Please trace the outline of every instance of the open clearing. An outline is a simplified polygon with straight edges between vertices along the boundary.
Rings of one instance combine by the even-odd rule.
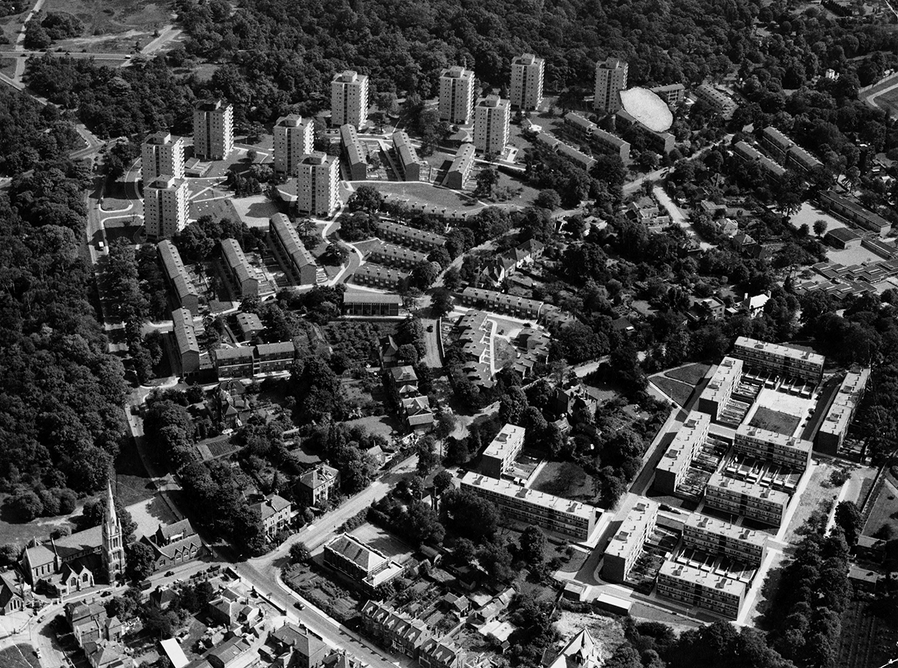
[[[891,527],[894,536],[898,536],[898,488],[894,483],[894,479],[889,476],[885,481],[876,499],[864,528],[864,535],[872,536],[881,531],[883,527],[887,525]]]
[[[415,203],[461,211],[475,211],[483,207],[471,203],[456,191],[432,186],[424,183],[382,183],[372,182],[367,184],[374,187],[384,194],[389,194],[408,199],[411,205]]]
[[[531,487],[534,490],[574,500],[591,502],[595,495],[593,489],[593,479],[580,466],[572,462],[548,462],[540,472]]]
[[[762,406],[759,406],[748,425],[789,436],[791,436],[801,421],[798,417]]]
[[[710,368],[710,364],[696,363],[668,371],[664,375],[671,378],[693,386],[697,385],[704,377]]]
[[[681,407],[686,405],[694,389],[692,385],[669,378],[664,375],[659,374],[651,377],[649,381]]]
[[[4,668],[40,668],[40,664],[38,660],[34,655],[34,650],[30,645],[24,644],[20,644],[0,650],[0,665]]]
[[[152,39],[152,33],[172,21],[172,13],[165,2],[143,2],[139,0],[46,0],[42,10],[46,13],[59,12],[73,15],[85,25],[84,36],[114,35],[131,31],[142,31],[149,32]],[[65,43],[78,41],[69,39]]]

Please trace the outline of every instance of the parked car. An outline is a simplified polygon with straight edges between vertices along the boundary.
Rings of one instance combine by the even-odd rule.
[[[305,607],[304,604],[298,601],[294,603],[294,607],[299,610],[304,610]]]

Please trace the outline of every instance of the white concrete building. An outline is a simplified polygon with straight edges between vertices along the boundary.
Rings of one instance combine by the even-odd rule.
[[[273,129],[274,147],[274,166],[275,172],[293,176],[296,171],[296,167],[303,156],[313,153],[314,135],[314,124],[311,118],[303,119],[299,114],[291,114],[278,119]]]
[[[610,58],[597,63],[595,73],[595,88],[594,109],[603,110],[613,114],[622,108],[620,92],[627,89],[628,63],[615,58]]]
[[[367,75],[363,75],[351,70],[347,70],[337,75],[333,80],[331,86],[331,125],[336,128],[346,124],[354,125],[357,129],[364,126],[367,118],[369,97],[369,84]]]
[[[512,106],[524,110],[533,110],[538,108],[542,101],[544,77],[544,59],[539,58],[532,54],[524,54],[512,60],[511,69],[510,102]]]
[[[187,226],[188,206],[187,183],[185,179],[166,175],[158,178],[144,187],[144,218],[147,237],[152,240],[158,240],[168,238],[181,231]]]
[[[230,154],[234,147],[233,130],[233,106],[228,102],[221,100],[199,102],[194,109],[194,151],[196,156],[211,160],[223,160]]]
[[[439,101],[439,119],[455,124],[464,125],[470,124],[475,94],[475,80],[473,71],[460,66],[454,66],[442,71],[440,78]]]
[[[328,216],[336,210],[338,203],[339,164],[337,158],[320,152],[316,152],[302,157],[296,168],[297,178],[297,200],[296,204],[298,212],[302,214],[320,216]]]
[[[150,183],[160,176],[167,175],[177,178],[184,178],[184,142],[182,137],[174,137],[168,132],[157,132],[148,136],[142,145],[141,155],[142,159],[142,176],[145,184]]]
[[[498,96],[492,95],[479,102],[475,109],[474,134],[474,144],[477,149],[485,153],[502,154],[509,138],[510,114],[510,106],[507,100],[500,99]]]

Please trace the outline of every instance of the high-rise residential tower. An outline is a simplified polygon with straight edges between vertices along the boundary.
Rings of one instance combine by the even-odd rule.
[[[599,110],[604,110],[610,113],[616,113],[621,107],[620,91],[627,89],[628,63],[615,58],[609,58],[604,61],[597,63],[595,73],[595,88],[594,109]]]
[[[331,87],[331,125],[336,128],[346,124],[354,125],[357,129],[364,126],[368,112],[368,98],[369,92],[367,75],[362,75],[350,69],[339,74],[333,79]]]
[[[525,54],[512,60],[511,69],[510,102],[512,106],[524,110],[533,110],[538,108],[542,101],[544,74],[544,60],[532,54]]]
[[[474,100],[475,84],[473,71],[460,66],[454,66],[443,71],[440,77],[439,100],[439,119],[455,124],[464,125],[470,124]]]

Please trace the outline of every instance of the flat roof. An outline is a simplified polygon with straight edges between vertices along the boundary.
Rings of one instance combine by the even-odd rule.
[[[538,507],[552,510],[560,514],[587,520],[593,519],[596,513],[601,511],[596,507],[526,488],[509,481],[497,479],[474,472],[467,472],[461,480],[461,485],[477,489],[482,489],[503,496],[520,500]]]
[[[803,360],[818,365],[822,367],[825,362],[825,356],[791,346],[771,343],[758,340],[743,336],[739,336],[735,343],[735,348],[751,349],[760,351],[780,357],[786,358]]]
[[[655,521],[659,507],[658,503],[645,498],[640,498],[636,505],[628,512],[624,520],[611,540],[605,550],[605,554],[625,559],[636,549],[641,548],[647,524]]]
[[[685,527],[690,527],[729,540],[752,545],[762,548],[766,545],[766,538],[764,534],[695,512],[692,512],[685,522]]]
[[[754,498],[763,499],[771,503],[777,504],[784,507],[788,504],[790,496],[787,493],[765,487],[761,487],[759,484],[728,477],[719,472],[712,474],[708,481],[707,487],[713,487],[730,490],[736,493]]]
[[[743,361],[729,356],[725,356],[709,380],[708,384],[702,392],[701,398],[714,401],[718,401],[727,392],[727,388],[732,389],[732,387],[739,379],[742,373]]]
[[[522,427],[508,423],[502,427],[500,431],[483,452],[483,457],[491,457],[501,459],[510,451],[519,450],[522,446],[526,430]]]
[[[697,441],[706,434],[710,424],[710,415],[696,411],[692,411],[688,416],[682,427],[677,431],[667,450],[659,462],[656,468],[662,470],[676,473],[690,463],[695,447],[701,444]]]
[[[659,571],[659,577],[664,576],[685,582],[706,589],[715,591],[742,599],[747,591],[745,583],[735,580],[707,571],[671,560],[666,560],[662,565]]]
[[[779,446],[786,446],[790,448],[804,452],[809,452],[813,449],[813,445],[811,441],[787,435],[747,424],[742,424],[736,430],[736,436],[737,440],[741,436],[759,440]]]
[[[402,297],[396,294],[386,294],[370,292],[345,292],[343,299],[345,304],[393,304],[402,305]]]

